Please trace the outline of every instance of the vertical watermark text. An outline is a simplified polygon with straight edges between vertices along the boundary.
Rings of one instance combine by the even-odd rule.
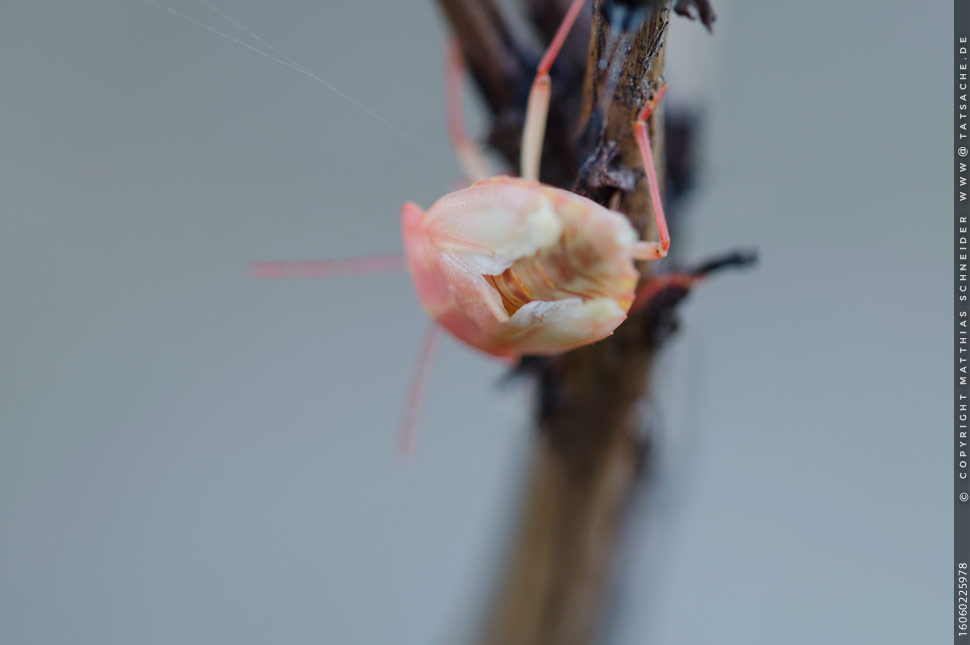
[[[968,612],[970,585],[970,481],[968,474],[970,451],[968,436],[968,416],[970,412],[970,386],[968,382],[968,368],[970,357],[970,284],[968,280],[970,261],[969,229],[970,203],[967,198],[967,185],[970,142],[968,135],[968,109],[970,94],[968,77],[970,62],[970,0],[954,0],[954,130],[953,143],[954,181],[953,186],[954,210],[954,480],[954,641],[970,644],[970,616]]]

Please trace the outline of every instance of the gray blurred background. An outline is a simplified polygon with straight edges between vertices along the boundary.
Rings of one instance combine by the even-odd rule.
[[[405,275],[299,282],[256,282],[246,274],[252,260],[329,258],[398,251],[397,210],[405,199],[429,206],[459,176],[445,134],[441,61],[444,25],[431,0],[366,2],[218,0],[218,7],[328,81],[423,142],[418,146],[310,79],[143,0],[9,1],[0,4],[0,365],[0,642],[10,645],[61,643],[455,643],[472,629],[494,577],[530,448],[529,387],[497,388],[504,369],[447,340],[434,369],[416,458],[394,457],[395,433],[424,319]],[[670,106],[695,106],[706,114],[703,177],[678,244],[686,260],[753,243],[764,260],[755,271],[720,276],[689,300],[681,332],[658,366],[659,476],[626,533],[602,644],[934,643],[949,637],[951,521],[949,383],[951,3],[719,1],[715,35],[679,19],[669,33]],[[260,45],[195,0],[171,0],[169,6],[256,46]],[[469,104],[469,129],[481,132],[480,110]]]

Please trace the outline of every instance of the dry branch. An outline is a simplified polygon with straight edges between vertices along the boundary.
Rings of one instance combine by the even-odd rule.
[[[634,315],[607,340],[555,358],[525,360],[523,365],[539,379],[540,398],[537,407],[538,445],[523,498],[520,522],[482,639],[488,645],[579,644],[592,642],[610,571],[614,547],[633,492],[643,470],[647,440],[637,406],[647,390],[653,358],[673,306],[687,294],[684,290],[657,301],[661,304]],[[584,194],[625,214],[645,239],[655,239],[648,191],[631,128],[637,111],[657,88],[664,60],[664,35],[670,10],[666,2],[597,0],[575,30],[552,71],[553,96],[541,171],[543,181]],[[438,0],[463,50],[475,80],[495,120],[488,140],[517,168],[518,142],[528,89],[543,43],[517,42],[493,0]],[[569,0],[520,0],[539,37],[548,40],[558,25]],[[651,117],[650,128],[655,158],[664,160],[663,108]],[[705,24],[714,17],[706,2],[676,3],[681,12],[694,7]],[[651,266],[640,267],[647,276]]]

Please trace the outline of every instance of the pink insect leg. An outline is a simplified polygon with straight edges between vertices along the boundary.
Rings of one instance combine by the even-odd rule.
[[[463,124],[462,91],[462,82],[465,70],[462,56],[459,46],[454,40],[450,40],[447,45],[445,60],[446,104],[448,131],[456,155],[464,173],[470,182],[475,182],[490,176],[486,160],[479,146],[466,135]]]
[[[757,259],[756,252],[748,250],[740,250],[711,259],[689,272],[681,272],[651,277],[638,291],[630,310],[632,312],[638,311],[649,305],[656,296],[668,288],[676,288],[689,291],[705,281],[711,273],[729,267],[742,267],[752,265]]]
[[[543,139],[544,137],[550,99],[551,87],[549,72],[556,57],[561,49],[570,30],[584,5],[585,0],[573,0],[551,43],[540,61],[528,100],[525,123],[523,130],[521,144],[521,176],[527,180],[538,181]]]
[[[641,260],[651,260],[663,258],[667,255],[670,245],[670,238],[661,200],[659,185],[648,132],[647,120],[654,109],[667,90],[667,86],[664,82],[654,97],[641,109],[634,124],[634,131],[637,144],[641,154],[650,195],[652,208],[658,235],[658,242],[638,242],[634,251],[634,257]]]
[[[402,454],[413,454],[417,440],[420,414],[423,408],[434,360],[441,338],[440,330],[436,324],[430,323],[426,331],[416,361],[398,437],[398,451]]]
[[[650,278],[638,291],[629,312],[636,312],[647,306],[659,293],[669,288],[676,287],[688,290],[693,288],[704,279],[703,276],[693,275],[685,273],[674,273]]]
[[[259,279],[277,279],[296,278],[305,279],[401,272],[406,270],[406,262],[403,254],[366,256],[344,259],[288,262],[255,262],[251,264],[251,277]]]

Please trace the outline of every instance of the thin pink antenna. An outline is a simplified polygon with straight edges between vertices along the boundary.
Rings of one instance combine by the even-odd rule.
[[[391,255],[378,255],[344,259],[288,262],[255,262],[251,264],[251,277],[258,279],[313,279],[400,272],[406,271],[406,261],[402,253]]]
[[[425,399],[435,355],[440,344],[441,334],[438,326],[432,322],[427,328],[416,360],[402,421],[398,436],[398,453],[404,455],[412,455],[415,449],[418,436],[418,423]]]

